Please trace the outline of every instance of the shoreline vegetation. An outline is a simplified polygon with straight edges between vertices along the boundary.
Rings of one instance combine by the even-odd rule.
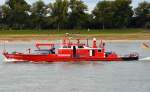
[[[99,0],[101,1],[97,2],[93,9],[89,12],[88,4],[87,6],[84,0],[54,0],[54,2],[52,2],[45,4],[45,2],[41,0],[37,0],[37,1],[31,4],[30,4],[25,0],[6,0],[6,2],[2,5],[0,5],[0,41],[5,41],[3,40],[10,41],[27,41],[32,40],[36,41],[43,40],[41,41],[48,40],[60,40],[64,38],[66,36],[70,37],[73,39],[79,39],[83,40],[87,39],[91,39],[94,37],[98,39],[107,40],[149,40],[150,38],[150,2],[146,1],[144,1],[138,4],[138,6],[133,8],[131,4],[135,2],[131,0],[112,0],[108,1],[104,0]]]
[[[63,39],[65,36],[70,37],[73,39],[82,39],[84,40],[88,38],[88,39],[92,39],[94,37],[98,39],[107,40],[149,40],[150,38],[150,29],[115,29],[95,30],[85,29],[87,30],[82,30],[76,29],[78,30],[59,30],[61,31],[55,30],[0,30],[0,40],[3,41],[3,40],[8,41],[21,41],[38,40],[56,40]]]

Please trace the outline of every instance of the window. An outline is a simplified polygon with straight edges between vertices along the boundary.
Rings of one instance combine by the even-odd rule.
[[[82,46],[78,46],[78,48],[85,48]]]
[[[71,46],[68,46],[68,48],[71,48]]]
[[[63,46],[63,48],[69,48],[67,46]]]
[[[53,53],[49,50],[35,50],[37,54],[51,54]]]
[[[71,46],[63,46],[63,48],[71,48]]]
[[[108,54],[105,54],[105,57],[108,57]]]
[[[92,56],[95,56],[95,50],[92,50]]]
[[[101,49],[98,49],[98,52],[101,52]]]

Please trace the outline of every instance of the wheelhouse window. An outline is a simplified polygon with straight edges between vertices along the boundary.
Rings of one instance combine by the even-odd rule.
[[[71,46],[63,46],[63,48],[71,48]]]
[[[68,46],[68,48],[71,48],[71,46]]]
[[[98,52],[102,52],[102,50],[100,49],[98,49]]]
[[[52,50],[36,50],[34,51],[38,54],[55,54],[55,51],[51,49]]]
[[[78,48],[85,48],[82,46],[78,46]]]
[[[63,48],[69,48],[67,46],[63,46]]]

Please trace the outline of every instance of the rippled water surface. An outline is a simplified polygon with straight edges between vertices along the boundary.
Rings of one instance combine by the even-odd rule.
[[[150,88],[150,60],[144,61],[121,62],[100,62],[68,63],[60,63],[44,64],[22,63],[7,63],[3,62],[3,58],[0,54],[1,63],[0,61],[0,92],[149,92]],[[140,54],[140,58],[149,57],[150,55],[150,50],[141,48],[141,43],[144,41],[133,41],[131,42],[107,42],[106,44],[106,48],[110,51],[114,51],[122,55],[122,54],[126,54],[130,52],[137,52]],[[10,51],[14,50],[17,51],[26,52],[27,47],[28,48],[34,48],[34,46],[33,46],[35,42],[12,42],[14,43],[10,43],[6,44],[6,49]],[[3,44],[1,43],[0,47],[1,51],[0,52],[2,53],[3,48]]]

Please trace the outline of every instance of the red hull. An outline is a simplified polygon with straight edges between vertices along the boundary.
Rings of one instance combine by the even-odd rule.
[[[16,61],[31,62],[31,61],[36,62],[64,62],[79,61],[120,61],[123,59],[119,58],[112,58],[114,57],[110,58],[104,58],[96,57],[98,58],[92,57],[78,57],[74,58],[71,56],[56,55],[51,54],[45,55],[39,55],[25,54],[9,54],[5,53],[4,55],[8,60],[12,60],[12,59]]]

